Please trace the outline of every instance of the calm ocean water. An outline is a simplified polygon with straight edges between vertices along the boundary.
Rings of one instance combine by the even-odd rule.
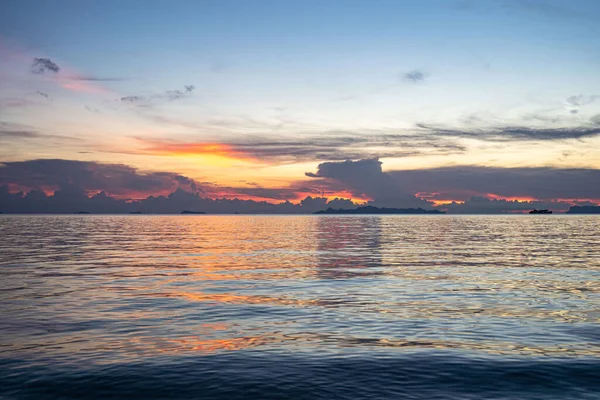
[[[5,216],[0,216],[0,399],[224,398],[291,399],[600,399],[600,216],[76,216]]]

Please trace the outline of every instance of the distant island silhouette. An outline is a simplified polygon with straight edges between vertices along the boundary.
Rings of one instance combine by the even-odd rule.
[[[205,212],[195,211],[188,210],[184,210],[180,212],[182,213],[181,214],[185,215],[192,214],[206,214]]]
[[[548,210],[549,209],[545,209],[539,210],[535,209],[531,211],[529,211],[529,214],[552,214],[552,211]]]
[[[373,206],[366,206],[353,209],[334,209],[330,207],[325,210],[318,211],[313,214],[445,214],[445,212],[438,210],[427,210],[420,208],[380,208]]]
[[[567,212],[567,214],[600,214],[600,206],[572,206]]]

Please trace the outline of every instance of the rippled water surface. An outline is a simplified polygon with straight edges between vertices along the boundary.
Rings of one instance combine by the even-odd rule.
[[[332,399],[337,398],[475,399],[600,399],[600,216],[91,216],[84,216],[0,216],[0,398],[184,398]]]

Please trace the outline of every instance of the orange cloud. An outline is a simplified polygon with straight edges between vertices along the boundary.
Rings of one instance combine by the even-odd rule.
[[[486,198],[494,200],[500,200],[513,201],[526,202],[539,201],[539,199],[537,198],[525,196],[503,196],[497,195],[493,193],[489,193],[484,195]]]
[[[154,155],[177,156],[208,156],[246,161],[257,162],[261,162],[260,160],[238,149],[234,145],[214,142],[180,143],[157,141],[150,141],[143,139],[137,139],[148,145],[142,148],[142,152]]]

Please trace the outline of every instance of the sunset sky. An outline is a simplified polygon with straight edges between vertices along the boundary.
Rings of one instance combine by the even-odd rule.
[[[529,0],[319,1],[159,1],[3,0],[0,4],[0,186],[8,185],[10,192],[40,189],[50,195],[65,183],[77,184],[91,195],[102,191],[121,200],[168,194],[178,187],[213,197],[297,202],[309,195],[379,201],[382,205],[411,206],[465,201],[474,198],[600,204],[600,3],[596,1]],[[78,179],[77,167],[99,179]],[[82,161],[67,167],[56,160]],[[40,169],[34,160],[51,159]]]

